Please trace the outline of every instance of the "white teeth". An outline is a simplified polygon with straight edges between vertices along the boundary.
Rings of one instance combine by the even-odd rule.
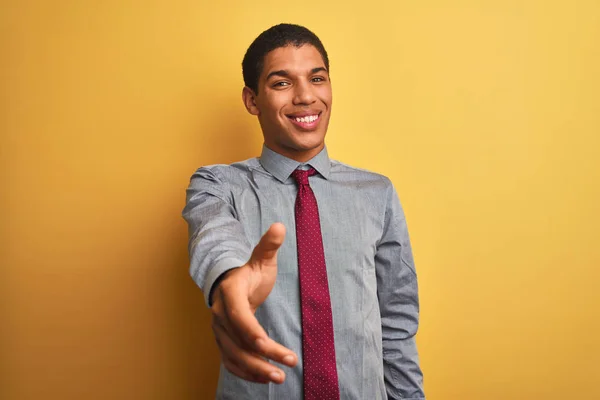
[[[307,123],[315,122],[314,121],[318,119],[318,115],[310,115],[312,116],[302,117],[297,117],[294,119],[298,122]]]

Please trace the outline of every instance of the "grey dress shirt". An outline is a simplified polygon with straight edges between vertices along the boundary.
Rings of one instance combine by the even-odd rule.
[[[405,217],[396,192],[389,179],[381,175],[348,166],[330,159],[325,149],[307,163],[319,172],[309,179],[318,203],[332,307],[336,359],[341,399],[371,400],[382,399],[424,399],[422,377],[415,340],[418,324],[419,303],[416,275]],[[217,399],[302,399],[302,334],[294,209],[297,187],[291,175],[295,169],[304,166],[264,147],[261,157],[229,165],[216,165],[200,168],[193,174],[187,193],[187,203],[182,213],[189,225],[190,273],[202,290],[208,303],[210,290],[219,276],[226,271],[246,263],[260,238],[273,222],[282,222],[287,228],[286,238],[278,253],[278,271],[275,286],[266,300],[256,311],[256,317],[271,338],[297,353],[300,359],[295,368],[284,367],[287,377],[282,385],[246,382],[230,373],[221,365],[217,394]]]

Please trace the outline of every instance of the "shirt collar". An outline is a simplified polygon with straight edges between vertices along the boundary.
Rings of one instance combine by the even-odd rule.
[[[310,160],[304,163],[299,162],[286,157],[270,149],[265,145],[263,145],[262,153],[259,160],[264,169],[273,175],[277,179],[282,182],[286,181],[294,170],[303,165],[309,165],[315,169],[318,173],[326,179],[328,179],[331,166],[326,147],[314,157]]]

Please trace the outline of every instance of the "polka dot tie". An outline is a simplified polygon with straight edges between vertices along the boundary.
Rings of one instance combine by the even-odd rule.
[[[317,201],[310,186],[308,177],[315,174],[315,169],[305,170],[295,170],[292,174],[298,185],[298,192],[295,207],[298,261],[301,301],[303,357],[304,400],[340,400],[335,354],[332,313]]]

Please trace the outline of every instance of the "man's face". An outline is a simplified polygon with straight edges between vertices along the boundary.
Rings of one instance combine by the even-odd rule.
[[[332,100],[332,90],[328,72],[319,51],[313,45],[304,45],[298,48],[290,45],[273,50],[265,57],[263,70],[259,79],[258,96],[248,88],[244,88],[244,101],[249,112],[258,116],[267,147],[283,155],[298,161],[307,161],[322,150],[330,116]]]

